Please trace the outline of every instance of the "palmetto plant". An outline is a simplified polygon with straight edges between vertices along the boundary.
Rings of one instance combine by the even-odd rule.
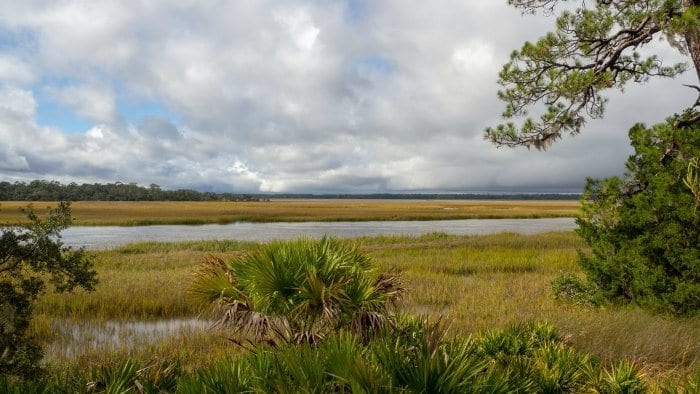
[[[375,332],[388,320],[390,308],[400,299],[403,291],[395,275],[388,273],[377,273],[372,267],[370,259],[358,251],[356,247],[333,238],[324,237],[320,240],[304,238],[284,242],[278,241],[261,245],[255,250],[228,263],[213,257],[208,258],[199,269],[190,288],[192,296],[205,304],[214,305],[221,314],[220,324],[233,327],[240,340],[275,342],[314,343],[328,333],[345,329],[364,336]]]

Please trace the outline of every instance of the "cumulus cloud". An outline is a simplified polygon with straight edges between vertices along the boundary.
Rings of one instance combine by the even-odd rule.
[[[613,94],[606,119],[590,122],[582,135],[562,141],[547,153],[497,148],[482,139],[483,128],[498,123],[502,105],[496,98],[497,74],[511,50],[551,29],[552,18],[525,17],[502,2],[487,0],[460,2],[441,0],[431,2],[379,1],[318,2],[307,0],[203,3],[198,1],[90,2],[66,0],[57,2],[31,1],[5,3],[0,11],[0,40],[10,43],[0,47],[0,176],[10,180],[43,178],[68,181],[157,183],[165,187],[192,187],[205,190],[253,192],[516,191],[579,191],[587,176],[599,177],[620,173],[629,150],[626,131],[634,121],[659,122],[691,101],[693,93],[679,84],[693,80],[691,75],[675,81],[657,81]],[[90,124],[77,132],[39,118],[45,106],[57,105]],[[662,42],[653,44],[668,63],[681,59]]]
[[[34,81],[36,77],[31,66],[24,61],[11,54],[0,53],[0,81],[12,82],[16,84],[22,85],[30,83]]]
[[[104,86],[86,85],[68,85],[70,86],[58,87],[50,86],[46,88],[47,92],[53,99],[71,109],[78,115],[86,118],[98,123],[115,123],[118,119],[118,113],[113,92],[108,88]]]

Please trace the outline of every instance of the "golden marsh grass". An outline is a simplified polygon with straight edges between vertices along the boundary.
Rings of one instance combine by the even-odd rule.
[[[97,202],[93,201],[72,203],[72,211],[76,225],[110,225],[129,226],[134,225],[231,223],[239,221],[260,222],[404,220],[436,220],[447,219],[571,217],[577,216],[580,201],[415,201],[399,200],[395,201],[297,200],[276,200],[261,202]],[[27,217],[20,211],[28,202],[0,202],[0,224],[15,224],[23,222]],[[34,206],[38,213],[57,204],[52,202],[34,202]]]
[[[642,364],[649,375],[656,381],[697,371],[700,354],[700,318],[675,318],[651,314],[633,306],[594,308],[570,305],[553,299],[549,283],[562,271],[579,272],[576,262],[578,250],[586,247],[574,233],[558,232],[537,235],[504,234],[481,236],[451,236],[443,234],[431,234],[419,237],[373,237],[354,240],[371,256],[380,268],[398,270],[408,290],[403,309],[411,313],[441,315],[453,320],[453,331],[468,334],[502,327],[518,322],[537,320],[552,322],[576,349],[594,354],[606,360],[634,359]],[[179,243],[144,243],[128,245],[114,250],[94,252],[101,283],[94,294],[47,295],[37,304],[33,332],[47,344],[55,340],[51,322],[58,320],[79,323],[112,320],[122,321],[191,318],[200,312],[187,296],[186,291],[192,272],[204,257],[212,253],[225,259],[249,249],[256,244],[231,241],[204,241]],[[78,356],[66,354],[59,345],[48,348],[47,359],[54,363],[82,366],[127,355],[147,361],[166,357],[180,359],[191,368],[218,356],[238,351],[237,347],[228,343],[223,333],[183,333],[132,349],[86,350]]]

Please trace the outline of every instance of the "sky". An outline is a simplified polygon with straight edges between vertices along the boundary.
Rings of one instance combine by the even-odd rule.
[[[184,0],[24,1],[0,0],[0,181],[56,180],[66,183],[121,182],[222,192],[307,193],[462,192],[581,192],[586,178],[622,174],[630,149],[627,132],[634,122],[657,123],[693,102],[695,93],[680,84],[697,82],[691,72],[674,80],[657,80],[606,95],[611,99],[604,119],[589,122],[579,136],[565,138],[547,151],[498,148],[483,139],[484,128],[498,124],[505,105],[497,99],[497,74],[513,50],[553,29],[554,18],[522,15],[503,0],[366,0],[204,1]],[[664,42],[654,42],[645,49],[658,54],[668,65],[685,60]]]

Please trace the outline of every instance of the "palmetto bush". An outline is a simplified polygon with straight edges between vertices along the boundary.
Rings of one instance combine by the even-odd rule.
[[[391,325],[383,328],[375,338],[367,342],[348,332],[330,334],[314,347],[306,344],[286,343],[273,348],[265,344],[258,344],[253,351],[238,358],[215,362],[183,378],[178,385],[178,393],[284,392],[407,393],[572,393],[591,392],[614,393],[641,393],[647,390],[639,370],[632,364],[624,362],[607,367],[589,355],[578,352],[564,344],[549,324],[523,324],[473,337],[449,335],[443,322],[399,315]]]
[[[0,393],[76,393],[80,392],[131,393],[235,393],[244,392],[267,393],[491,393],[642,393],[649,391],[637,364],[627,361],[619,361],[610,365],[566,345],[550,324],[521,324],[501,330],[473,336],[450,335],[442,322],[408,316],[397,316],[390,324],[381,329],[373,339],[366,340],[347,331],[329,334],[314,346],[303,343],[256,344],[251,351],[215,360],[192,371],[179,368],[177,362],[154,363],[144,368],[139,361],[129,360],[94,367],[89,375],[79,370],[72,370],[59,379],[32,382],[12,380],[0,377]],[[665,393],[696,393],[700,381],[700,375],[661,389]]]
[[[347,330],[365,337],[376,332],[388,321],[390,310],[401,297],[403,291],[395,275],[388,273],[377,273],[372,267],[370,259],[359,252],[356,247],[336,239],[325,237],[320,240],[305,238],[289,241],[278,241],[261,245],[250,253],[228,262],[212,257],[206,260],[195,275],[190,291],[194,298],[207,305],[213,305],[221,314],[220,323],[234,328],[241,339],[252,341],[314,343],[332,331]]]
[[[442,320],[430,321],[428,319],[402,316],[389,330],[385,330],[379,338],[371,344],[371,358],[386,374],[388,383],[386,387],[393,387],[397,392],[436,393],[465,393],[494,392],[491,382],[493,374],[489,367],[488,360],[477,355],[478,345],[469,337],[449,337],[448,328]]]

